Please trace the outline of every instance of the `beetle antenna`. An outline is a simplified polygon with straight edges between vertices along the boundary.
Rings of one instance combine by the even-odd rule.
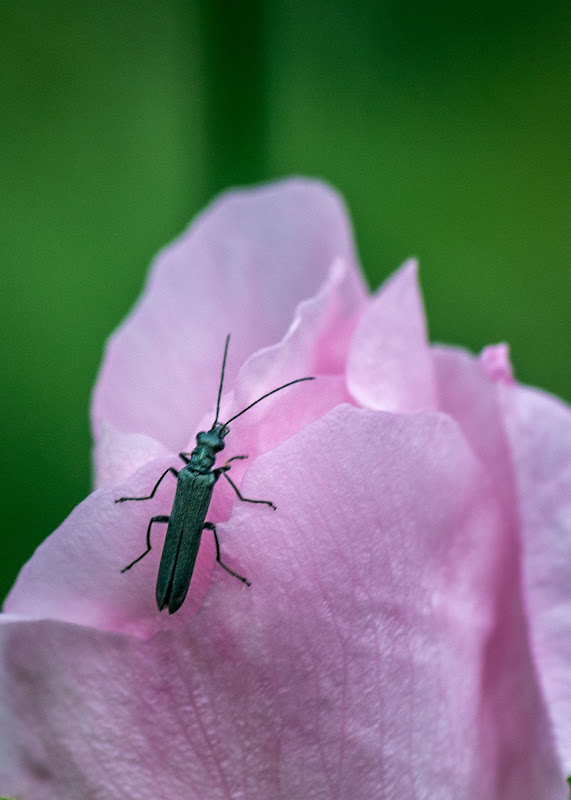
[[[230,334],[228,334],[226,338],[223,360],[221,374],[220,382],[217,401],[216,413],[216,417],[212,427],[214,429],[218,421],[220,406],[224,377],[227,354],[229,344]]]
[[[316,378],[312,376],[313,377],[306,377],[294,380],[287,383],[265,394],[260,397],[255,401],[250,404],[240,412],[232,417],[224,423],[223,427],[225,427],[231,422],[243,414],[258,403],[264,399],[275,393],[280,391],[294,384],[306,381],[314,380]]]

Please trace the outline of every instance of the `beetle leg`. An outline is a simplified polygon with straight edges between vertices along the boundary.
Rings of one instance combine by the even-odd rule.
[[[115,500],[115,504],[116,503],[127,501],[137,501],[151,499],[153,498],[156,491],[161,482],[168,473],[171,472],[178,478],[179,472],[172,467],[169,467],[161,476],[158,480],[152,491],[149,496],[141,497],[123,497]]]
[[[238,574],[232,570],[222,562],[219,543],[215,525],[209,522],[205,522],[203,529],[207,529],[212,531],[214,537],[216,549],[216,560],[222,568],[245,584],[246,586],[250,586],[251,582],[246,578]]]
[[[147,544],[147,549],[137,558],[127,566],[120,571],[123,573],[130,569],[145,556],[151,551],[150,535],[151,527],[154,522],[169,523],[169,516],[160,515],[151,518],[148,526],[146,538]]]
[[[232,461],[239,460],[247,459],[249,457],[246,455],[239,455],[230,458],[225,464],[220,467],[214,469],[213,472],[216,476],[217,480],[220,476],[220,475],[225,473],[231,469],[230,464]]]
[[[243,497],[235,483],[230,479],[225,470],[219,474],[222,474],[230,484],[234,490],[237,496],[241,501],[246,502],[258,504],[265,504],[269,506],[274,510],[276,510],[276,506],[270,501],[262,500],[251,499]]]
[[[224,467],[228,466],[232,461],[237,460],[243,460],[248,458],[248,456],[246,455],[238,455],[233,457],[232,457],[226,461]]]

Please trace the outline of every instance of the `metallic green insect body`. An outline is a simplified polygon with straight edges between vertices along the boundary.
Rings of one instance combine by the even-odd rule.
[[[230,335],[226,339],[217,403],[216,418],[210,430],[197,433],[197,445],[190,454],[184,452],[179,455],[186,465],[179,471],[170,466],[159,478],[150,495],[143,497],[122,497],[114,502],[137,501],[152,499],[163,478],[170,472],[177,477],[177,487],[170,516],[160,515],[150,518],[146,537],[147,549],[137,558],[123,569],[123,573],[130,569],[151,551],[150,534],[153,523],[168,523],[156,585],[156,600],[159,611],[167,607],[171,615],[181,607],[188,591],[200,545],[203,530],[207,529],[213,532],[216,548],[216,560],[227,572],[249,586],[249,581],[229,568],[221,560],[219,543],[215,525],[206,519],[215,484],[222,474],[229,482],[239,499],[244,502],[268,505],[275,510],[274,504],[270,501],[245,498],[227,474],[232,461],[248,458],[244,455],[231,457],[222,467],[213,468],[217,453],[224,449],[224,440],[229,431],[228,424],[265,398],[293,384],[314,379],[309,377],[293,380],[263,395],[224,423],[218,423],[226,360]]]

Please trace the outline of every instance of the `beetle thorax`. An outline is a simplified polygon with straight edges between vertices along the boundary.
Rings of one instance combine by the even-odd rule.
[[[191,459],[188,465],[192,470],[203,473],[209,473],[214,465],[217,453],[224,449],[224,437],[228,431],[222,425],[218,425],[209,431],[198,432],[196,439],[198,443],[191,453]]]

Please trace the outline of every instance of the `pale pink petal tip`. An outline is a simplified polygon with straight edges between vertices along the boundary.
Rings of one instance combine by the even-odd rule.
[[[373,298],[361,318],[354,335],[347,366],[347,378],[349,390],[357,402],[364,407],[403,413],[410,413],[437,408],[436,385],[431,351],[428,345],[426,323],[417,275],[417,262],[412,258],[385,282]]]
[[[485,371],[489,378],[495,381],[510,384],[514,382],[513,369],[510,360],[509,346],[505,343],[501,343],[496,345],[491,345],[484,348],[480,356],[480,360]]]

